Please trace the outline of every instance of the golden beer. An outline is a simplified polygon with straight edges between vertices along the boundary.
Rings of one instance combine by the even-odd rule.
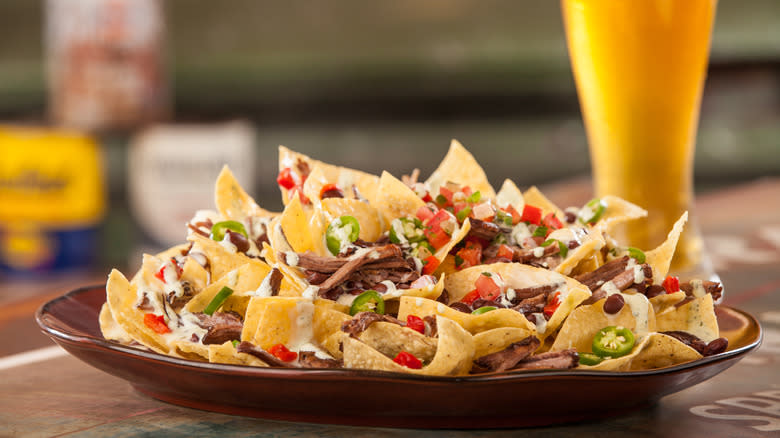
[[[716,0],[561,0],[571,62],[589,143],[596,194],[600,196],[613,193],[647,209],[650,217],[627,225],[622,240],[642,249],[651,249],[661,242],[681,214],[692,207],[693,158],[701,95],[706,72]],[[690,221],[675,254],[673,269],[686,270],[699,265],[701,256],[701,240],[694,223]]]

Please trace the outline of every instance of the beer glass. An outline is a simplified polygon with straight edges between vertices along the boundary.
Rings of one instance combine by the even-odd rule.
[[[644,249],[651,249],[663,241],[674,223],[683,212],[692,208],[693,184],[693,160],[701,97],[707,66],[716,0],[561,0],[569,54],[589,144],[596,196],[610,194],[619,196],[648,209],[648,218],[628,224],[620,230],[619,241]],[[679,242],[672,266],[674,272],[706,271],[707,260],[702,253],[702,241],[694,221],[691,217]]]

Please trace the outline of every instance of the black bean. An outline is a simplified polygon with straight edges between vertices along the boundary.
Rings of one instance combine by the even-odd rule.
[[[240,233],[234,232],[227,230],[228,235],[231,243],[236,246],[238,252],[245,253],[249,250],[250,246],[248,239],[244,235]]]
[[[565,211],[564,214],[565,221],[570,224],[572,224],[576,221],[577,217],[578,216],[574,213],[570,211]]]
[[[331,188],[331,189],[324,191],[321,195],[321,199],[332,198],[344,198],[344,194],[343,193],[340,189],[336,188]]]
[[[723,352],[727,349],[728,345],[728,340],[725,338],[718,338],[707,344],[705,357],[706,356],[717,354]]]
[[[623,308],[625,301],[621,294],[613,294],[608,297],[605,302],[603,308],[606,313],[611,314],[615,314],[619,312]]]

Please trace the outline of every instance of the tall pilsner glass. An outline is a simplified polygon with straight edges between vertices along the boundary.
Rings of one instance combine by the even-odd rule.
[[[629,224],[623,229],[620,240],[642,249],[652,249],[661,242],[683,211],[691,209],[693,192],[693,159],[701,95],[707,67],[711,35],[717,0],[561,0],[569,53],[589,143],[596,192],[599,196],[614,194],[648,209],[648,219]],[[695,271],[706,276],[709,264],[703,255],[701,238],[694,220],[690,220],[678,246],[671,269],[679,273]]]

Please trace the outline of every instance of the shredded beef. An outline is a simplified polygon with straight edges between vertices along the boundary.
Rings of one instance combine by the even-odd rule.
[[[610,280],[619,274],[625,271],[628,264],[629,256],[625,256],[621,258],[612,260],[604,264],[595,270],[587,273],[576,276],[575,279],[586,286],[592,291],[596,290],[604,283]]]
[[[299,351],[299,364],[304,368],[343,368],[343,362],[340,360],[328,358],[321,358],[317,357],[315,352],[311,351]]]
[[[422,318],[426,326],[425,335],[431,337],[436,337],[438,333],[438,329],[437,325],[436,316],[432,315],[428,315]]]
[[[521,300],[518,304],[511,308],[521,313],[526,316],[530,315],[534,313],[538,313],[542,312],[547,303],[547,300],[550,292],[543,292],[543,293],[532,297]]]
[[[441,293],[437,298],[436,301],[441,303],[446,304],[449,302],[449,292],[445,289],[443,289]]]
[[[707,343],[696,336],[690,333],[682,331],[666,331],[660,333],[673,337],[694,349],[704,356],[708,356],[720,353],[726,350],[728,346],[728,340],[725,338],[719,338]]]
[[[271,290],[271,296],[277,296],[280,290],[281,283],[283,278],[282,272],[277,268],[273,268],[270,273],[269,286]]]
[[[280,360],[268,352],[247,341],[242,341],[237,347],[237,352],[249,354],[258,358],[270,366],[277,367],[290,368],[294,367],[291,363],[285,362]]]
[[[341,330],[351,336],[356,338],[372,324],[380,321],[394,323],[403,326],[404,324],[400,321],[392,316],[375,313],[373,312],[366,311],[357,313],[353,318],[344,322],[341,327]]]
[[[552,283],[544,285],[524,288],[514,289],[515,293],[515,296],[512,301],[513,304],[519,304],[522,300],[534,297],[543,294],[547,294],[552,292],[561,287],[564,283]]]
[[[474,366],[471,372],[501,372],[512,368],[524,359],[530,356],[540,345],[540,340],[532,335],[522,340],[511,344],[503,350],[483,356],[474,360]]]
[[[505,306],[495,301],[481,298],[478,298],[472,302],[471,306],[473,310],[476,310],[483,307],[489,307],[487,306],[498,308],[504,308]]]
[[[533,262],[538,263],[541,259],[558,254],[560,251],[559,245],[549,245],[544,248],[543,254],[538,258],[534,253],[534,248],[522,249],[518,247],[513,247],[513,261],[518,263],[529,264]]]
[[[195,292],[192,287],[192,286],[187,280],[181,282],[182,286],[183,292],[182,296],[176,296],[174,291],[167,294],[166,298],[171,307],[175,310],[178,310],[185,306],[194,296]],[[146,298],[145,294],[143,298]]]
[[[467,237],[475,237],[489,242],[496,238],[496,237],[501,231],[498,225],[478,219],[470,218],[469,221],[471,226]]]
[[[199,320],[198,326],[208,330],[201,340],[203,344],[221,344],[227,341],[236,340],[240,339],[243,323],[240,316],[236,313],[232,312],[216,312],[212,315],[201,313],[195,314]]]
[[[702,281],[702,287],[704,288],[705,292],[712,295],[712,299],[716,301],[721,298],[723,289],[722,284],[718,282],[708,281]],[[692,282],[685,283],[680,283],[680,290],[684,291],[687,296],[693,296],[694,287]]]
[[[566,350],[543,353],[531,356],[519,362],[513,369],[569,369],[578,366],[579,356],[574,348]]]
[[[140,302],[136,304],[136,308],[140,310],[148,312],[154,310],[154,306],[152,306],[146,292],[143,292],[141,301]]]
[[[454,302],[449,305],[449,307],[464,313],[470,313],[474,310],[467,304],[462,302]]]

